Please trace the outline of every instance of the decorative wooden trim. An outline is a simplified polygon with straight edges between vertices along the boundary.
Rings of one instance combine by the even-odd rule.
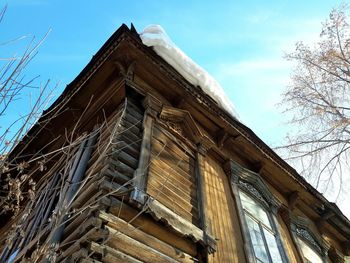
[[[284,262],[289,262],[289,259],[287,255],[286,248],[285,250],[286,246],[285,241],[280,237],[282,237],[280,229],[278,220],[277,219],[277,215],[275,214],[271,214],[270,216],[272,220],[271,221],[273,222],[271,222],[275,231],[276,231],[276,241],[278,248],[281,253],[281,257]]]
[[[298,217],[292,215],[290,216],[291,224],[290,230],[291,232],[293,241],[302,259],[303,255],[297,238],[299,238],[303,240],[313,248],[315,252],[319,254],[324,262],[327,262],[328,255],[328,251],[330,248],[330,246],[326,240],[312,232],[309,227],[310,223],[309,219],[302,217],[298,216]]]
[[[130,199],[141,205],[145,203],[146,197],[145,191],[146,187],[148,170],[149,165],[151,156],[151,144],[153,128],[154,123],[161,108],[161,102],[154,97],[152,95],[148,94],[143,101],[143,105],[145,109],[144,117],[143,122],[143,134],[139,160],[138,167],[134,172],[133,183],[134,188],[130,195]]]
[[[281,204],[270,192],[267,186],[261,178],[260,175],[242,167],[230,159],[224,166],[225,171],[229,177],[231,187],[234,197],[241,224],[241,228],[243,232],[244,247],[246,252],[247,262],[256,262],[254,250],[250,243],[252,243],[247,223],[245,217],[239,193],[239,189],[240,189],[248,193],[268,211],[273,213],[267,213],[272,227],[276,234],[276,242],[283,262],[290,262],[286,254],[285,245],[281,239],[281,235],[276,216]]]
[[[194,242],[198,242],[209,250],[215,251],[216,245],[216,240],[205,232],[194,225],[190,222],[184,219],[156,200],[152,198],[149,198],[146,204],[146,212],[151,214],[156,220],[160,220],[164,222],[177,232],[183,236],[191,238]]]
[[[239,216],[239,221],[241,228],[242,232],[242,236],[244,247],[246,259],[247,262],[255,262],[255,254],[252,246],[251,245],[251,240],[249,231],[247,223],[244,219],[245,216],[242,208],[241,201],[239,193],[239,189],[238,184],[239,178],[238,176],[234,176],[230,169],[231,168],[227,169],[227,166],[230,167],[230,160],[224,167],[225,170],[228,174],[232,192],[235,202],[236,208],[238,212]]]
[[[306,229],[305,228],[297,227],[296,226],[295,231],[296,235],[301,238],[308,242],[316,251],[318,251],[321,255],[323,254],[323,250],[322,247],[317,240],[313,234]]]
[[[288,207],[282,205],[278,210],[278,214],[280,215],[282,219],[285,223],[288,229],[290,230],[291,221],[290,218],[290,209],[289,211]]]
[[[133,81],[134,77],[134,73],[136,62],[131,60],[127,58],[123,59],[125,60],[115,60],[114,63],[115,65],[118,69],[121,76],[130,81]]]
[[[266,209],[271,210],[275,214],[277,214],[278,209],[282,204],[272,195],[264,181],[261,179],[260,175],[247,169],[242,167],[233,161],[231,160],[226,163],[224,168],[226,173],[228,174],[231,182],[236,184],[243,190],[249,193],[255,197],[255,199],[259,201]]]
[[[206,243],[207,253],[210,254],[216,252],[216,240],[211,237],[210,228],[211,223],[206,215],[205,210],[206,212],[208,208],[207,199],[205,193],[203,178],[203,169],[202,167],[204,163],[204,158],[209,148],[203,145],[204,144],[199,144],[197,148],[198,148],[196,155],[196,173],[197,189],[198,207],[200,218],[201,227],[204,233],[205,243]]]
[[[324,233],[327,222],[327,220],[335,216],[334,212],[330,210],[324,209],[323,209],[322,213],[321,213],[319,218],[317,219],[315,223],[317,227],[317,228],[322,235]]]
[[[160,113],[159,118],[163,123],[176,133],[185,138],[186,138],[195,143],[199,143],[202,137],[204,137],[202,132],[196,124],[191,115],[188,111],[168,106],[163,106],[163,107]]]
[[[131,194],[131,199],[135,201],[140,205],[143,204],[147,207],[147,211],[153,215],[157,220],[166,221],[170,227],[174,229],[182,235],[191,237],[194,241],[202,244],[206,249],[207,253],[214,253],[216,250],[216,241],[207,230],[208,223],[205,215],[206,205],[201,167],[200,166],[203,162],[203,156],[211,146],[211,142],[203,134],[188,111],[166,106],[161,107],[161,103],[153,97],[149,95],[144,99],[145,114],[143,124],[143,138],[141,148],[140,158],[138,167],[134,174],[134,189]],[[152,132],[156,121],[166,126],[181,138],[190,141],[195,146],[197,145],[196,157],[197,161],[196,171],[198,204],[199,206],[201,225],[202,230],[173,212],[156,200],[150,197],[146,193],[146,189],[148,168],[151,156],[151,150]]]

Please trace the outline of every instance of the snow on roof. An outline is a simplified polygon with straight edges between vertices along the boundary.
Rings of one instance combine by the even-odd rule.
[[[234,106],[225,93],[223,89],[220,85],[213,77],[190,58],[179,48],[173,43],[163,28],[159,25],[148,25],[143,31],[140,36],[144,45],[151,47],[153,47],[154,51],[179,72],[187,81],[196,86],[200,86],[202,90],[214,100],[217,102],[220,107],[228,112],[233,118],[239,119],[238,115],[235,110]]]

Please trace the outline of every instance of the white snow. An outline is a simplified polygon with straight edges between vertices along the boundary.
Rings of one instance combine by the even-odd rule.
[[[239,119],[238,115],[235,110],[234,106],[225,93],[223,89],[220,85],[213,77],[190,58],[179,48],[173,43],[163,28],[159,25],[148,25],[143,31],[140,36],[144,45],[151,47],[153,47],[154,51],[179,72],[187,81],[196,86],[200,86],[202,90],[214,100],[217,102],[220,107],[228,112],[233,118]]]

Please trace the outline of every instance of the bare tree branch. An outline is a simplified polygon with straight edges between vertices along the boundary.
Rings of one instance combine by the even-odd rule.
[[[302,174],[315,183],[315,187],[324,192],[339,189],[338,198],[345,183],[350,180],[350,168],[348,159],[350,148],[350,27],[347,21],[348,17],[344,11],[348,9],[341,6],[332,10],[327,21],[323,25],[319,41],[312,47],[300,42],[296,44],[295,52],[288,54],[286,58],[297,63],[291,78],[291,84],[284,93],[281,104],[286,112],[290,112],[293,116],[290,122],[298,127],[299,132],[287,137],[287,142],[283,145],[276,148],[294,165],[301,167]]]

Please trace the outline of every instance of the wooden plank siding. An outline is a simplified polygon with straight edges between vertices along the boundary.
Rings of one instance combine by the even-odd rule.
[[[85,222],[91,221],[100,224],[102,223],[104,232],[100,234],[100,239],[93,236],[80,241],[84,246],[79,248],[79,241],[65,251],[64,258],[60,258],[61,262],[87,262],[83,260],[90,260],[93,262],[147,262],[151,263],[156,262],[170,262],[177,263],[184,262],[188,263],[193,262],[199,262],[196,258],[197,254],[197,250],[196,245],[189,240],[178,235],[172,232],[164,225],[158,222],[155,222],[153,218],[146,214],[141,214],[138,210],[119,200],[113,197],[104,197],[102,203],[106,204],[109,212],[101,210],[94,213],[93,219],[86,220]],[[79,226],[73,232],[78,232],[83,227]],[[94,229],[89,228],[89,232]],[[83,223],[85,224],[90,226],[91,224]]]
[[[151,160],[148,177],[147,192],[150,196],[156,199],[174,212],[198,227],[199,226],[198,203],[197,196],[195,172],[195,159],[192,152],[188,149],[185,149],[176,143],[174,139],[159,126],[155,126],[153,133],[151,151]]]
[[[181,250],[177,249],[163,241],[152,235],[145,233],[142,229],[129,224],[124,220],[109,213],[101,212],[99,216],[101,218],[105,221],[110,234],[109,239],[105,244],[114,249],[130,256],[144,262],[193,262],[192,257]]]
[[[203,181],[207,202],[207,209],[206,214],[210,223],[208,227],[211,234],[217,238],[217,252],[213,254],[209,255],[208,262],[213,262],[217,263],[222,262],[229,262],[242,263],[246,262],[244,251],[242,236],[240,228],[238,215],[234,203],[227,177],[220,164],[209,157],[206,157],[204,163],[200,165],[203,172],[204,181]]]

